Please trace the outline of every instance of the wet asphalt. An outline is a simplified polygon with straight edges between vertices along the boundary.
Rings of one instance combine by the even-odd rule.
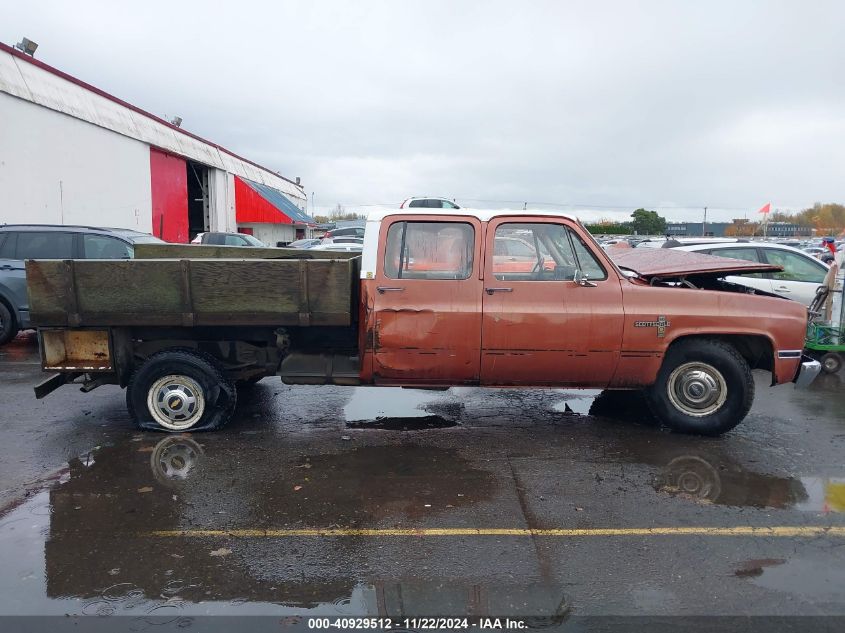
[[[823,376],[808,390],[768,386],[766,373],[757,376],[757,399],[747,420],[720,439],[675,435],[657,427],[636,395],[590,391],[453,389],[444,392],[373,388],[289,387],[271,378],[242,393],[235,419],[222,432],[176,436],[136,431],[125,409],[123,391],[110,385],[84,395],[71,385],[38,402],[30,389],[41,376],[35,339],[25,333],[0,351],[0,615],[48,614],[186,618],[211,614],[259,614],[296,620],[317,614],[592,616],[845,615],[845,392],[841,376]],[[796,528],[785,535],[768,528]]]

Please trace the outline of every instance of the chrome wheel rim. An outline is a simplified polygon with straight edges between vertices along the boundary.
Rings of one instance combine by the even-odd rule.
[[[694,417],[704,417],[713,414],[723,406],[727,398],[727,384],[722,374],[714,367],[705,363],[697,362],[691,362],[680,365],[670,374],[667,386],[668,397],[675,407],[687,415]]]
[[[156,446],[151,456],[151,467],[154,475],[158,481],[169,484],[187,479],[190,474],[197,465],[203,454],[201,446],[193,440],[185,436],[171,435],[159,442]]]
[[[147,402],[148,410],[157,423],[168,430],[181,431],[191,428],[201,419],[204,412],[205,403],[202,388],[194,379],[184,375],[168,375],[157,380],[149,387]]]
[[[832,373],[838,369],[840,362],[837,358],[829,357],[824,359],[824,367],[827,372]]]

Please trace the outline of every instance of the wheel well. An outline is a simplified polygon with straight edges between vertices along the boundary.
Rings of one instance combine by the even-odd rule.
[[[760,369],[772,372],[774,368],[774,355],[772,345],[769,339],[763,335],[733,334],[710,334],[708,335],[695,335],[679,337],[670,343],[670,348],[683,341],[696,340],[718,340],[733,346],[746,361],[751,369]]]

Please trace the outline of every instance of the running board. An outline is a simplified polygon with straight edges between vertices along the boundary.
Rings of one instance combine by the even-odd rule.
[[[334,354],[308,354],[295,352],[286,356],[280,366],[278,373],[285,384],[333,385],[355,386],[360,385],[360,360],[358,356],[349,356]]]

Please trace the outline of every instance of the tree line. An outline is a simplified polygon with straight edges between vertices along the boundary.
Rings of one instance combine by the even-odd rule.
[[[845,232],[845,205],[834,203],[816,203],[811,207],[795,213],[788,213],[781,211],[772,211],[767,219],[769,223],[784,222],[815,228],[817,235],[839,235]],[[639,208],[632,213],[631,220],[626,222],[604,221],[587,224],[587,228],[592,234],[615,235],[664,235],[666,230],[666,219],[655,211]],[[762,217],[759,221],[735,220],[733,224],[727,227],[725,232],[726,236],[751,236],[763,234]]]

